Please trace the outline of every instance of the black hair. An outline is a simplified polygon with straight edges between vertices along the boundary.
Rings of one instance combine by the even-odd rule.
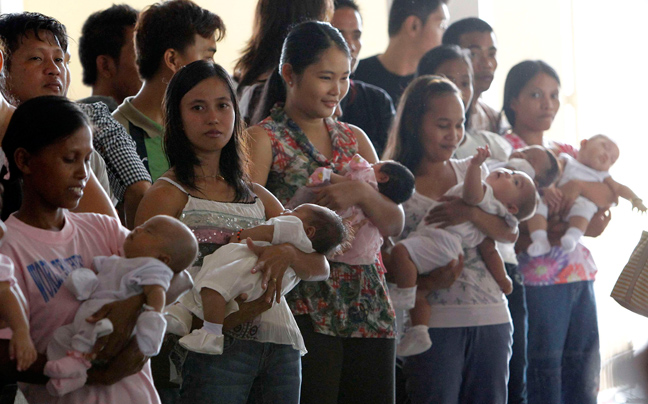
[[[452,23],[446,30],[443,36],[442,41],[443,44],[447,44],[460,45],[460,37],[466,33],[477,32],[485,32],[489,33],[493,31],[492,27],[485,21],[481,19],[473,17],[469,17]]]
[[[44,41],[41,31],[47,31],[52,34],[64,52],[67,51],[68,43],[68,38],[65,26],[55,19],[36,12],[25,12],[21,13],[0,14],[0,38],[4,41],[5,47],[4,53],[5,59],[5,68],[8,72],[10,68],[13,53],[21,46],[22,42],[26,36],[32,35],[39,40]]]
[[[505,82],[504,93],[503,110],[511,126],[514,127],[516,122],[515,112],[511,109],[511,104],[519,95],[524,86],[539,73],[544,73],[555,79],[560,86],[560,80],[558,74],[552,67],[542,60],[527,60],[517,64],[510,69]]]
[[[283,64],[290,64],[294,73],[299,76],[303,73],[308,66],[318,62],[322,54],[334,45],[350,59],[350,51],[348,45],[339,31],[328,23],[316,21],[309,21],[297,25],[290,31],[283,44],[279,66],[265,84],[260,103],[252,116],[251,124],[257,123],[268,116],[273,106],[278,102],[286,102],[286,88],[280,73]]]
[[[296,24],[311,20],[317,20],[322,21],[326,19],[326,13],[332,9],[332,0],[259,0],[255,12],[253,34],[242,53],[241,57],[237,62],[233,72],[239,83],[239,89],[256,82],[260,76],[273,70],[278,65],[284,40],[291,28]]]
[[[349,237],[349,229],[341,217],[335,212],[327,208],[322,209],[313,209],[308,219],[308,224],[316,228],[315,234],[311,240],[313,249],[317,252],[325,255],[331,252],[337,247],[347,241]]]
[[[391,161],[381,161],[380,172],[387,174],[389,176],[389,180],[385,182],[378,182],[378,188],[379,192],[397,204],[401,204],[411,198],[415,188],[415,178],[411,171],[401,163],[389,160]]]
[[[89,120],[76,103],[60,96],[43,96],[30,99],[20,104],[13,114],[2,142],[2,148],[7,158],[12,182],[23,177],[15,162],[14,154],[18,148],[22,148],[31,154],[36,153],[48,146],[72,136],[78,129],[85,125],[90,126]]]
[[[424,24],[425,24],[429,16],[439,8],[442,4],[447,3],[448,0],[393,0],[389,13],[388,24],[388,31],[389,37],[393,37],[397,35],[401,29],[403,24],[408,17],[412,15],[416,16]]]
[[[408,85],[399,103],[396,115],[389,136],[383,159],[392,159],[403,164],[415,174],[423,157],[423,149],[421,145],[421,138],[423,117],[428,110],[430,100],[434,98],[449,94],[460,96],[460,90],[449,80],[440,76],[427,75],[418,77]]]
[[[142,12],[136,26],[135,43],[136,47],[138,71],[143,80],[149,80],[157,73],[162,63],[166,50],[173,49],[181,53],[195,42],[195,34],[199,35],[204,38],[208,38],[216,34],[216,41],[220,41],[225,36],[225,25],[219,16],[201,7],[189,0],[173,0],[153,4]]]
[[[200,163],[193,146],[185,134],[180,107],[182,98],[193,88],[205,79],[215,77],[225,83],[229,91],[235,115],[233,132],[230,141],[222,148],[219,165],[220,173],[228,184],[235,189],[235,202],[248,200],[251,196],[250,185],[245,169],[247,162],[247,146],[246,135],[232,81],[229,75],[221,66],[209,61],[200,60],[189,64],[180,69],[172,78],[167,88],[164,101],[165,120],[164,149],[170,165],[173,169],[178,180],[184,185],[193,189],[197,189],[195,182],[195,169]]]
[[[108,55],[118,63],[121,54],[121,50],[126,40],[125,35],[127,27],[134,28],[138,17],[138,11],[132,7],[126,4],[119,5],[114,5],[107,9],[91,14],[85,22],[82,28],[81,36],[79,40],[79,56],[81,64],[83,68],[83,83],[90,86],[94,85],[97,79],[97,71],[96,60],[99,55]]]
[[[440,45],[427,52],[420,61],[417,68],[416,76],[429,75],[437,75],[436,70],[445,62],[459,59],[464,61],[467,65],[472,76],[472,62],[469,51],[456,45]],[[465,127],[468,127],[469,121],[471,115],[469,105],[466,105],[465,121],[464,123]]]
[[[335,0],[334,2],[335,10],[341,9],[344,8],[350,8],[359,13],[359,7],[355,1],[356,0]]]
[[[416,72],[416,76],[431,75],[435,75],[438,68],[445,62],[459,59],[464,61],[469,67],[472,72],[472,64],[469,51],[462,49],[456,45],[440,45],[427,52],[420,60]]]
[[[560,167],[556,156],[551,150],[547,149],[545,151],[548,157],[550,164],[550,168],[547,172],[542,178],[536,175],[536,179],[538,183],[538,188],[544,188],[548,187],[555,182],[558,177],[560,173]]]

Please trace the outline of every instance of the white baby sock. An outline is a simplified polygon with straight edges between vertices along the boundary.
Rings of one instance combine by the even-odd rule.
[[[545,230],[536,230],[530,234],[532,242],[529,246],[527,250],[528,254],[533,257],[541,256],[550,252],[551,246],[548,240],[547,231]]]
[[[428,350],[433,345],[428,332],[429,327],[425,325],[416,325],[407,330],[401,339],[397,347],[397,356],[410,356],[419,354]]]
[[[392,302],[394,309],[399,309],[408,310],[413,308],[415,304],[417,286],[407,288],[402,288],[396,287],[388,289]]]
[[[224,345],[224,336],[222,333],[222,324],[212,323],[205,321],[202,328],[193,330],[192,333],[183,337],[179,340],[179,344],[183,347],[191,351],[206,354],[215,355],[219,355],[223,353]]]
[[[207,321],[203,321],[203,329],[209,333],[210,334],[218,335],[222,335],[223,333],[222,332],[223,324],[213,323]]]
[[[565,252],[570,252],[574,250],[584,233],[579,229],[574,227],[570,227],[561,239],[561,243],[562,247]]]

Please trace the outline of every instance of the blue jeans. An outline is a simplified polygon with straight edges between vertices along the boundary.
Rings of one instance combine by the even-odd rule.
[[[455,404],[460,403],[483,404],[507,404],[508,363],[511,355],[512,327],[510,323],[496,325],[458,328],[430,328],[429,332],[433,345],[429,350],[421,354],[404,358],[403,371],[407,379],[407,390],[412,404]]]
[[[592,280],[546,286],[526,286],[529,316],[528,350],[529,364],[528,373],[528,398],[530,404],[596,404],[599,381],[600,363],[599,341],[596,306]]]
[[[226,335],[224,351],[222,355],[207,355],[188,351],[183,367],[183,378],[179,403],[184,404],[212,403],[225,404],[243,404],[247,403],[262,404],[276,403],[299,404],[301,380],[301,354],[291,346],[235,339]]]
[[[522,281],[521,275],[517,269],[517,264],[505,264],[507,272],[513,282],[513,292],[507,296],[509,310],[512,318],[514,330],[513,337],[512,355],[509,364],[510,375],[508,385],[508,404],[527,404],[527,341],[528,317],[525,287]]]

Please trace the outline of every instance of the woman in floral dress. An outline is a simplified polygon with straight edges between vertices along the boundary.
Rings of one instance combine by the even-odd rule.
[[[327,23],[307,22],[294,27],[284,42],[279,71],[275,72],[267,84],[263,107],[268,111],[269,117],[249,130],[252,140],[252,180],[268,188],[284,205],[318,167],[330,167],[339,172],[357,152],[371,163],[378,161],[367,135],[358,128],[335,121],[332,116],[337,105],[349,89],[350,57],[348,48],[341,34]],[[394,403],[394,313],[389,300],[381,261],[378,256],[372,265],[348,265],[331,261],[331,275],[327,281],[299,285],[286,296],[302,332],[309,353],[303,359],[302,403]],[[332,185],[321,190],[316,202],[335,210],[342,210],[357,205],[385,237],[399,234],[403,224],[403,213],[400,207],[382,196],[368,184],[360,181],[351,181]]]

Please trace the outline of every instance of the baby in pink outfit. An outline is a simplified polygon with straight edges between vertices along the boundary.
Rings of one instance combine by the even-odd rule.
[[[315,199],[317,187],[353,180],[366,182],[370,184],[382,194],[397,204],[403,203],[410,198],[414,191],[415,180],[413,174],[403,165],[394,161],[382,161],[372,164],[356,153],[341,174],[334,173],[332,169],[324,167],[317,168],[311,175],[307,186],[299,188],[293,197],[285,207],[291,209],[301,204],[311,202]],[[355,231],[351,246],[346,251],[327,257],[332,261],[345,263],[351,265],[368,265],[374,263],[382,245],[383,240],[378,228],[369,221],[359,207],[355,206],[337,213],[350,224]]]
[[[158,215],[132,230],[123,243],[123,256],[95,257],[92,263],[96,273],[90,269],[80,268],[72,272],[64,282],[64,286],[79,300],[85,300],[77,311],[73,322],[56,330],[47,348],[48,360],[43,373],[51,378],[46,387],[51,395],[62,396],[83,386],[87,378],[87,371],[91,366],[91,352],[97,339],[113,331],[112,323],[106,318],[93,325],[85,320],[107,303],[143,293],[146,299],[143,312],[139,315],[134,332],[140,351],[146,356],[154,356],[159,352],[166,328],[166,321],[162,313],[165,306],[166,293],[174,276],[181,273],[195,261],[198,253],[198,245],[195,237],[188,227],[174,217]]]

